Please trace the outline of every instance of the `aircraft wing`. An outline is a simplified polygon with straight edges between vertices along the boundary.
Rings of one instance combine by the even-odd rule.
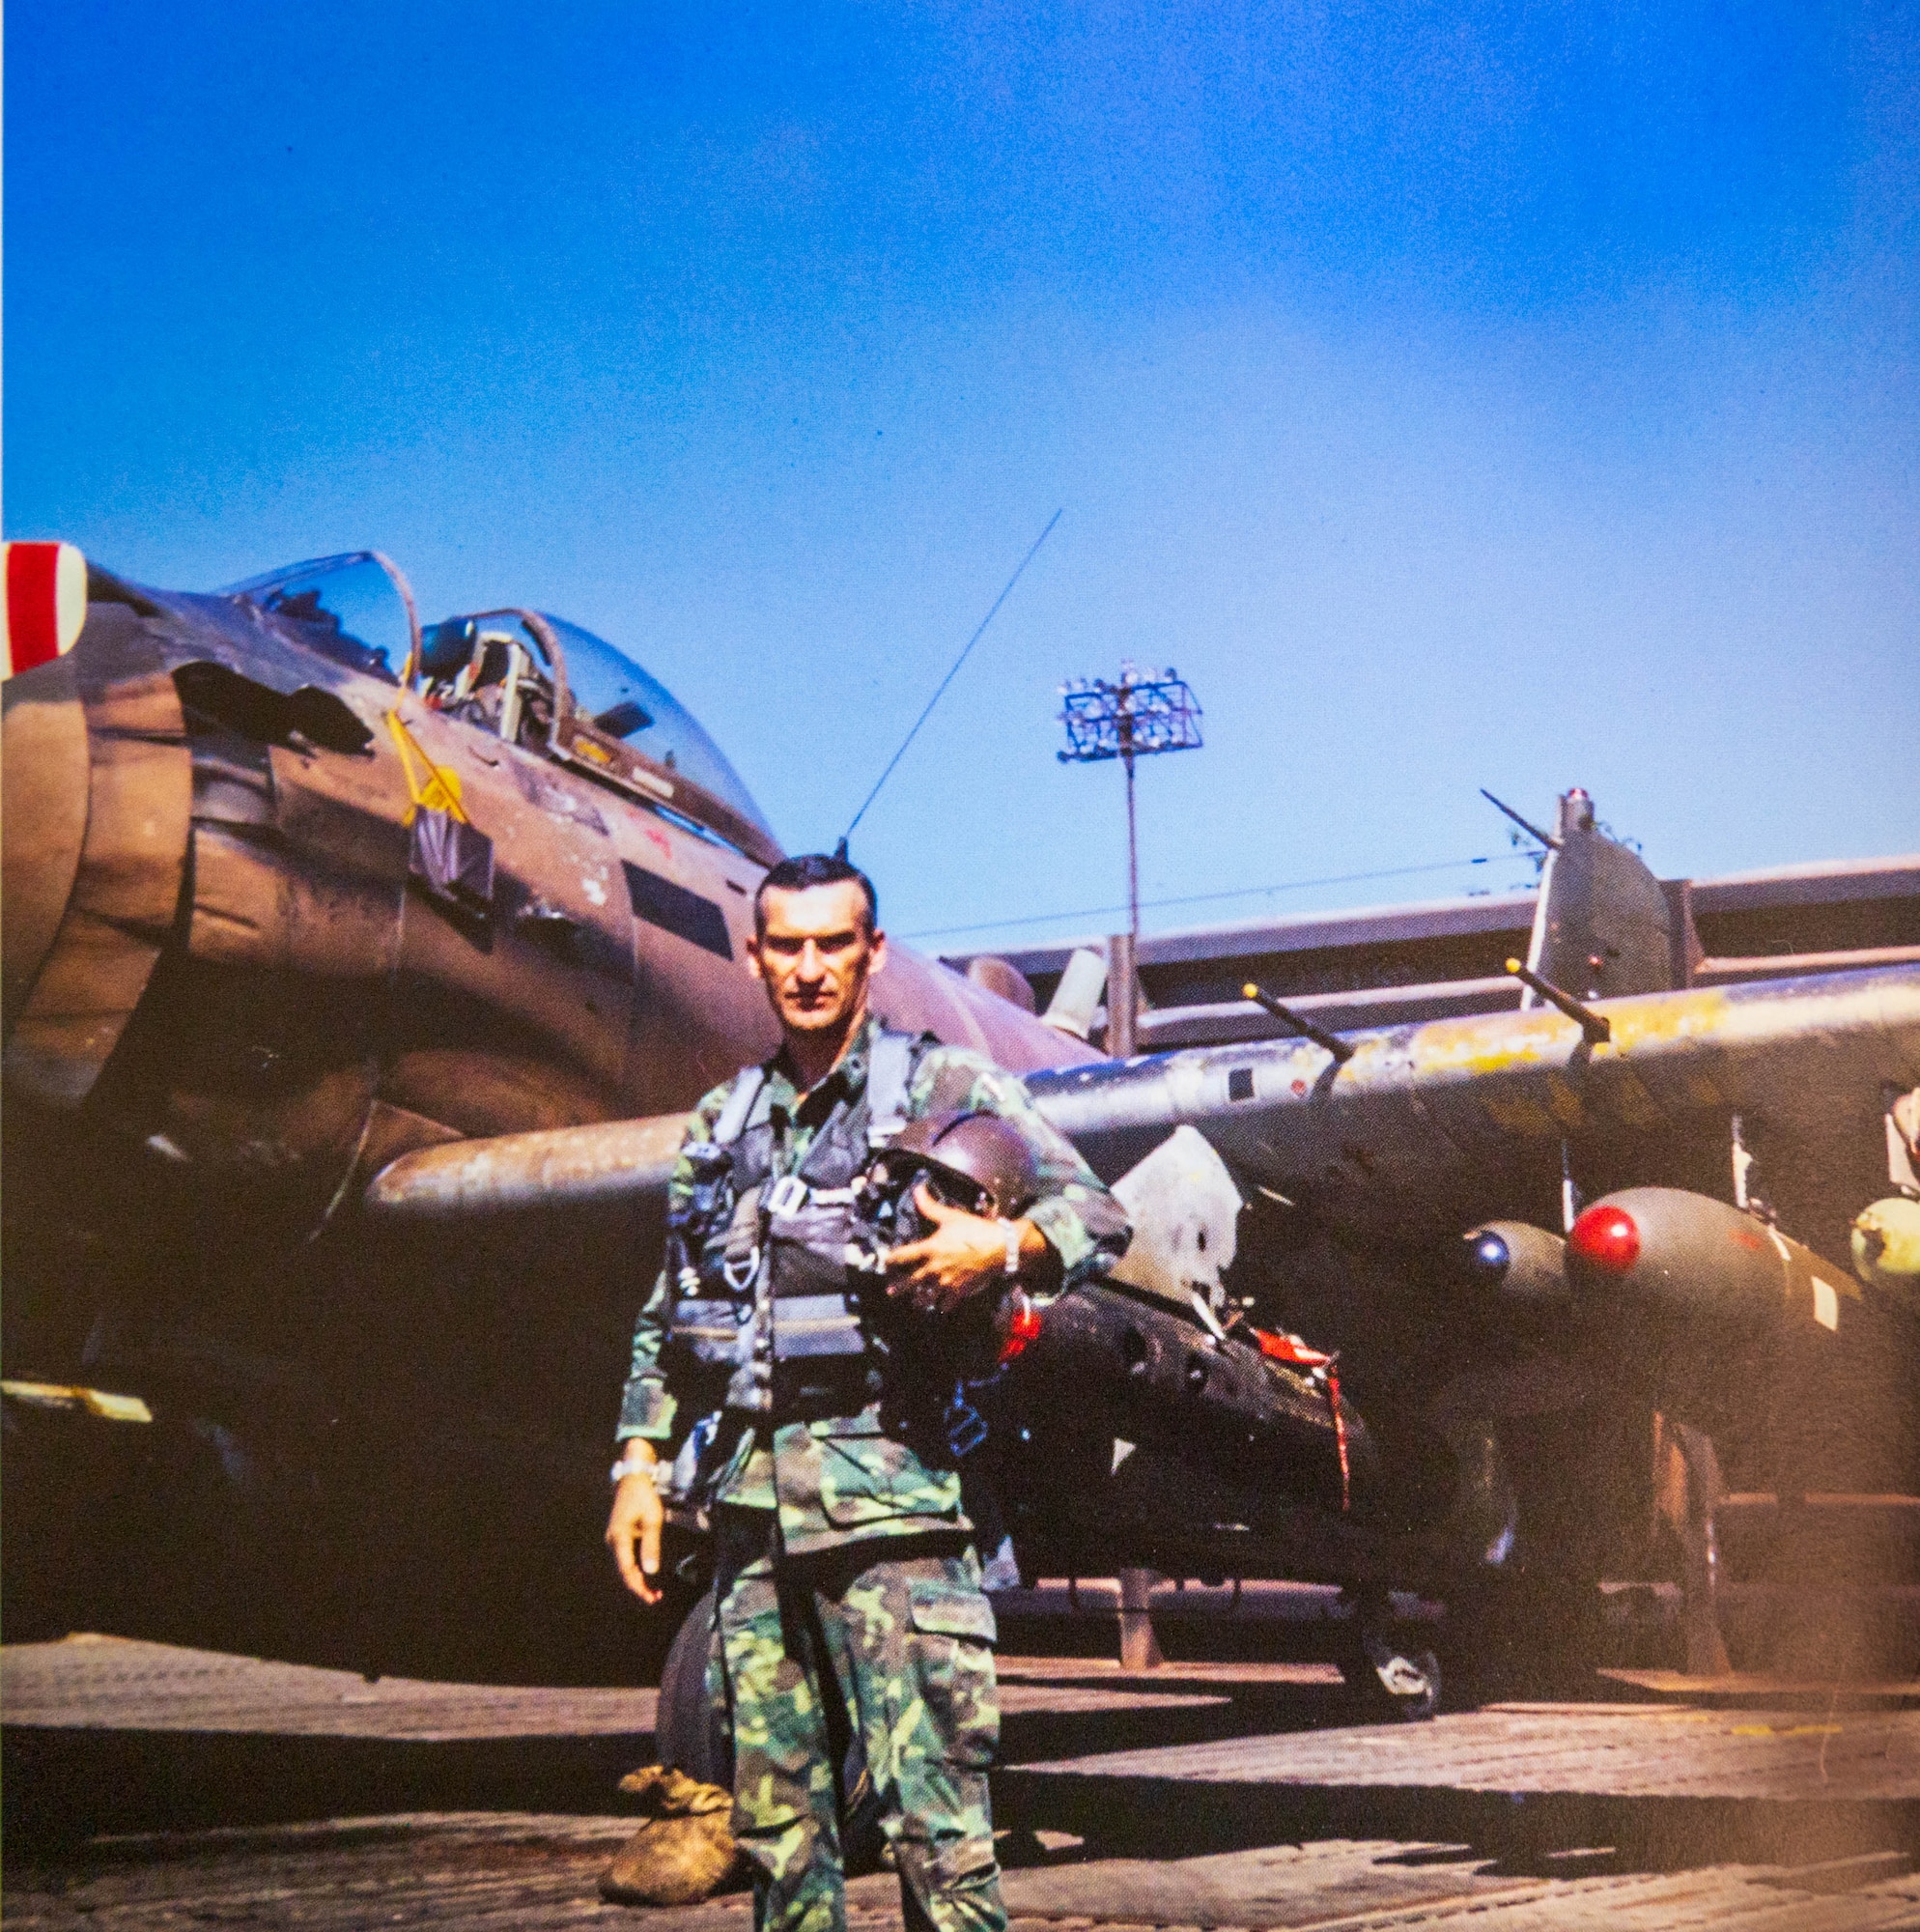
[[[1111,1179],[1183,1123],[1199,1129],[1241,1177],[1341,1230],[1400,1239],[1462,1232],[1482,1215],[1516,1211],[1515,1194],[1555,1198],[1567,1147],[1584,1195],[1664,1176],[1679,1140],[1725,1149],[1729,1117],[1739,1114],[1772,1158],[1768,1195],[1846,1200],[1848,1214],[1884,1186],[1882,1122],[1887,1091],[1920,1083],[1920,969],[1906,966],[1595,1001],[1612,1037],[1591,1044],[1577,1022],[1547,1007],[1351,1034],[1343,1064],[1317,1044],[1295,1039],[1201,1048],[1038,1075],[1029,1081],[1042,1109]]]
[[[1794,1169],[1772,1183],[1783,1194],[1797,1180],[1858,1206],[1876,1191],[1885,1089],[1920,1085],[1920,969],[1903,967],[1597,1001],[1612,1037],[1591,1045],[1576,1022],[1544,1008],[1352,1034],[1345,1063],[1307,1040],[1244,1042],[1030,1075],[1038,1104],[1110,1180],[1127,1172],[1182,1124],[1199,1130],[1246,1183],[1284,1197],[1333,1227],[1401,1239],[1458,1233],[1482,1214],[1517,1211],[1516,1195],[1555,1197],[1564,1144],[1577,1150],[1590,1170],[1577,1177],[1586,1195],[1650,1177],[1619,1165],[1660,1168],[1672,1137],[1720,1136],[1736,1113]],[[454,1143],[407,1155],[374,1178],[365,1205],[381,1217],[430,1219],[653,1197],[664,1189],[687,1116],[673,1115]]]

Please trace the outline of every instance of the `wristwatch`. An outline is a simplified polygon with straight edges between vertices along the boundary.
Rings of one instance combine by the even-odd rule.
[[[630,1460],[624,1456],[612,1464],[609,1474],[609,1481],[616,1486],[628,1476],[636,1473],[646,1473],[651,1477],[656,1466],[654,1462],[639,1460]]]

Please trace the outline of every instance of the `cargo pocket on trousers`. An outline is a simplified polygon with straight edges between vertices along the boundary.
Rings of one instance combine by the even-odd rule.
[[[941,1582],[917,1580],[910,1587],[911,1611],[921,1694],[933,1732],[937,1754],[958,1769],[983,1770],[992,1762],[998,1744],[1000,1721],[991,1645],[997,1634],[992,1608],[982,1593]]]

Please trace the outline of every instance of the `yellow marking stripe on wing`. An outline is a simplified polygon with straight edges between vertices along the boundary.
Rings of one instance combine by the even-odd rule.
[[[1506,1014],[1433,1021],[1417,1029],[1406,1047],[1416,1072],[1476,1075],[1535,1066],[1564,1065],[1581,1037],[1577,1024],[1550,1009],[1536,1009]],[[1723,988],[1704,988],[1610,1003],[1606,1009],[1613,1030],[1611,1040],[1593,1045],[1590,1058],[1595,1066],[1615,1065],[1637,1047],[1689,1040],[1709,1040],[1721,1033],[1732,1006]]]

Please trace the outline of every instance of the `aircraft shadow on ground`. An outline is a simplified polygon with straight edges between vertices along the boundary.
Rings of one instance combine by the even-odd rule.
[[[1450,1788],[1225,1783],[1030,1771],[1022,1766],[1122,1750],[1313,1728],[1341,1721],[1339,1690],[1291,1686],[1284,1692],[1239,1687],[1219,1704],[1009,1715],[994,1782],[996,1816],[1008,1864],[1059,1863],[1035,1833],[1070,1833],[1083,1841],[1067,1857],[1172,1860],[1288,1843],[1358,1838],[1453,1850],[1408,1850],[1405,1859],[1472,1858],[1518,1873],[1566,1877],[1611,1870],[1677,1870],[1718,1861],[1798,1862],[1920,1843],[1920,1803],[1805,1803],[1474,1792]],[[621,1815],[628,1807],[616,1789],[621,1774],[654,1757],[650,1733],[447,1741],[11,1726],[1,1735],[0,1795],[9,1865],[102,1834],[162,1833],[453,1811]]]
[[[0,1804],[9,1853],[54,1846],[103,1833],[190,1831],[424,1811],[499,1810],[584,1814],[619,1812],[618,1778],[652,1756],[651,1735],[426,1741],[174,1731],[99,1730],[9,1726],[0,1742]]]
[[[70,1841],[104,1833],[154,1832],[288,1823],[410,1811],[493,1810],[618,1814],[629,1808],[615,1789],[621,1774],[654,1760],[651,1733],[438,1741],[275,1734],[8,1725],[0,1735],[0,1803],[9,1845]],[[1199,1743],[1328,1720],[1323,1702],[1280,1706],[1268,1697],[1165,1708],[1009,1715],[1004,1724],[1005,1757],[1030,1761],[1179,1743]]]
[[[1570,1877],[1609,1871],[1673,1871],[1724,1862],[1794,1863],[1907,1847],[1920,1840],[1920,1804],[1909,1802],[1781,1803],[1776,1801],[1484,1792],[1427,1786],[1245,1784],[1031,1773],[1013,1768],[995,1776],[996,1824],[1011,1830],[1013,1863],[1040,1831],[1071,1833],[1083,1840],[1075,1859],[1168,1860],[1332,1839],[1391,1841],[1413,1847],[1404,1858],[1469,1858],[1518,1875]]]

